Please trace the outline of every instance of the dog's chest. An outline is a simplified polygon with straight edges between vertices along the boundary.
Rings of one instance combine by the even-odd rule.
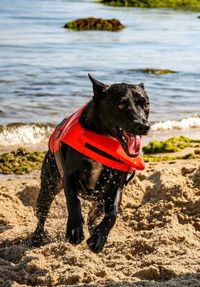
[[[88,162],[90,163],[85,164],[83,169],[78,175],[78,186],[79,194],[84,196],[94,197],[98,197],[102,198],[109,184],[109,183],[113,176],[109,169],[106,168],[97,162],[93,161]]]

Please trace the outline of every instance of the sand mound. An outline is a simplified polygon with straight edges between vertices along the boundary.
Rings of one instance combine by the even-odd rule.
[[[29,248],[30,236],[34,229],[37,221],[34,212],[35,203],[39,187],[39,172],[34,172],[29,175],[15,176],[1,176],[0,208],[0,286],[67,286],[71,285],[98,286],[173,286],[177,287],[188,286],[200,286],[200,168],[197,161],[182,162],[149,164],[144,172],[138,175],[137,179],[126,187],[124,193],[121,211],[104,250],[101,254],[96,255],[89,250],[85,240],[80,246],[73,246],[64,241],[64,236],[67,216],[63,191],[58,195],[51,208],[46,226],[47,234],[44,245],[39,248]],[[87,215],[90,205],[87,201],[82,201],[85,220],[87,220]],[[85,225],[85,234],[88,238],[87,228]]]

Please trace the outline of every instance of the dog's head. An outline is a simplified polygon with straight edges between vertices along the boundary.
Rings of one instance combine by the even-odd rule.
[[[93,84],[93,88],[94,92],[93,100],[95,108],[96,116],[98,119],[98,125],[101,124],[101,128],[105,133],[118,139],[125,151],[129,156],[133,156],[133,152],[134,146],[138,144],[137,142],[138,138],[136,135],[146,135],[150,128],[150,124],[148,120],[149,112],[149,99],[145,91],[143,84],[135,85],[124,83],[108,85],[104,84],[94,79],[89,73],[89,77]]]

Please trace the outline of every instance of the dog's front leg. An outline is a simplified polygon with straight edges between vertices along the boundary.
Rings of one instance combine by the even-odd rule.
[[[38,223],[36,228],[32,236],[31,241],[31,245],[37,247],[39,247],[42,243],[44,236],[44,227],[47,216],[51,205],[55,197],[61,190],[63,186],[61,177],[58,169],[56,163],[54,156],[48,151],[45,156],[42,166],[41,175],[41,187],[38,196],[36,206],[36,212],[38,219]]]
[[[121,199],[121,195],[122,191],[121,187],[116,187],[112,186],[112,189],[109,190],[105,199],[105,215],[103,219],[99,225],[95,228],[93,233],[89,239],[87,241],[87,245],[88,243],[90,249],[94,252],[97,253],[101,252],[106,242],[108,234],[114,225],[116,220],[118,210]]]
[[[81,204],[79,199],[78,199],[76,186],[75,183],[75,175],[66,173],[64,176],[64,190],[66,198],[67,203],[68,215],[68,219],[66,231],[66,239],[72,244],[78,244],[84,239],[83,228],[83,218],[81,212]]]

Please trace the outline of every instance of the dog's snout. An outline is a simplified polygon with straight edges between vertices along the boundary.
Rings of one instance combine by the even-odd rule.
[[[146,121],[142,120],[140,123],[139,121],[135,122],[137,130],[139,134],[147,134],[150,128],[150,123]]]
[[[150,126],[146,124],[143,124],[139,126],[139,131],[146,133],[149,131]]]
[[[149,131],[150,127],[150,123],[148,122],[144,124],[144,129],[147,133]]]

